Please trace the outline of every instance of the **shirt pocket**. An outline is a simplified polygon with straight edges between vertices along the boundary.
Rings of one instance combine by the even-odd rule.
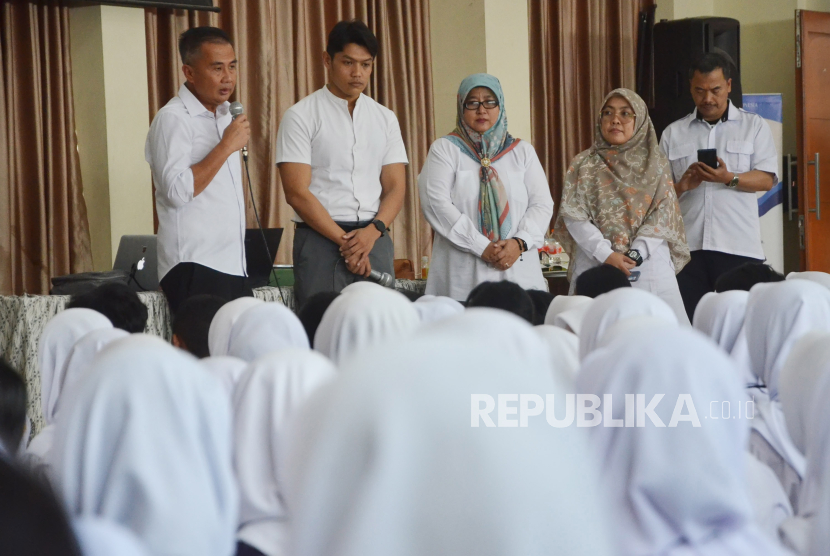
[[[751,167],[751,158],[754,151],[754,144],[750,142],[733,140],[727,142],[726,150],[727,152],[727,169],[734,173],[741,173],[750,171]]]
[[[477,200],[480,193],[480,179],[478,170],[457,170],[455,180],[451,193],[451,198],[454,204],[458,206],[467,205],[471,199]]]
[[[513,218],[516,219],[515,224],[518,225],[518,221],[523,217],[528,207],[529,200],[527,188],[524,182],[524,173],[516,171],[506,171],[498,173],[508,194],[508,198],[510,205],[510,211]]]
[[[679,181],[686,170],[695,161],[697,149],[696,144],[692,143],[682,143],[682,144],[671,146],[670,151],[667,155],[670,162],[675,180]]]

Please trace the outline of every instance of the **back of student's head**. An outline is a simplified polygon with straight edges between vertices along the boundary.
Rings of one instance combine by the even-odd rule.
[[[530,289],[527,292],[533,302],[534,310],[533,325],[539,325],[544,324],[545,317],[550,304],[553,300],[554,296],[548,292],[542,290]]]
[[[307,299],[305,303],[300,309],[298,316],[308,336],[309,344],[314,348],[314,337],[325,312],[331,304],[341,293],[333,291],[323,291],[312,295]]]
[[[533,302],[528,292],[515,283],[504,280],[497,282],[484,282],[475,287],[470,293],[466,301],[466,307],[487,307],[501,309],[515,314],[533,324],[534,312]]]
[[[148,318],[148,308],[143,304],[138,296],[127,284],[120,282],[112,282],[100,286],[86,293],[73,296],[66,308],[86,308],[94,310],[106,316],[111,322],[113,326],[131,333],[144,332]]]
[[[202,294],[190,297],[181,303],[173,319],[172,330],[174,337],[173,342],[176,346],[186,350],[198,358],[204,358],[210,356],[208,338],[211,323],[218,310],[227,302],[223,298],[213,295]]]
[[[715,282],[715,291],[719,293],[727,291],[738,290],[748,291],[756,284],[760,283],[784,281],[785,277],[781,274],[777,272],[769,265],[762,263],[746,263],[721,275]]]
[[[0,458],[0,536],[0,553],[18,556],[81,556],[81,551],[67,517],[61,505],[47,488],[25,472],[11,463]]]
[[[364,47],[374,59],[378,55],[379,47],[377,39],[371,30],[361,21],[356,19],[347,21],[340,21],[333,27],[328,36],[326,51],[333,60],[336,54],[343,51],[347,44],[354,44]]]
[[[607,264],[603,264],[587,270],[580,274],[576,281],[575,294],[587,297],[593,298],[618,288],[631,287],[631,284],[623,272],[614,266]]]
[[[21,376],[8,364],[0,357],[0,447],[14,457],[20,445],[25,430],[27,397],[25,382]]]

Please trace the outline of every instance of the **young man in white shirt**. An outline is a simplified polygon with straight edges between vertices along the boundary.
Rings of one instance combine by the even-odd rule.
[[[188,30],[180,36],[179,48],[186,80],[175,97],[162,108],[154,118],[146,141],[145,156],[152,169],[158,218],[158,248],[160,284],[174,315],[181,301],[197,294],[214,294],[229,300],[253,294],[247,282],[244,243],[246,221],[239,152],[249,139],[249,123],[244,115],[231,119],[228,100],[235,88],[237,77],[237,60],[229,37],[218,28],[200,27]]]
[[[368,276],[371,270],[394,274],[394,249],[387,231],[402,207],[405,191],[405,166],[408,162],[398,122],[393,112],[362,93],[369,81],[378,50],[377,39],[362,21],[340,21],[330,32],[323,62],[328,72],[328,84],[292,106],[284,115],[278,132],[276,158],[287,202],[296,212],[293,252],[296,303],[300,309],[311,295],[324,291],[339,291],[348,284]]]
[[[707,292],[714,291],[715,282],[724,273],[748,262],[761,263],[765,258],[761,243],[759,218],[756,192],[770,190],[777,181],[778,156],[769,126],[760,116],[734,107],[727,97],[732,88],[730,63],[723,55],[710,53],[699,59],[690,69],[690,87],[697,108],[693,113],[673,123],[663,132],[660,143],[670,162],[692,259],[676,277],[688,316],[692,320],[697,303]],[[712,168],[698,160],[698,149],[717,149],[718,168]]]

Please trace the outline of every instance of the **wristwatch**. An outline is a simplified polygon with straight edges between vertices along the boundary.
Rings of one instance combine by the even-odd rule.
[[[641,253],[636,249],[630,249],[624,254],[629,258],[635,262],[635,266],[639,267],[643,263],[643,259]]]
[[[732,189],[736,189],[739,183],[739,176],[736,172],[731,180],[731,181],[724,185],[729,188]]]
[[[380,220],[379,219],[375,219],[371,222],[381,234],[382,235],[386,234],[387,229],[386,225]]]

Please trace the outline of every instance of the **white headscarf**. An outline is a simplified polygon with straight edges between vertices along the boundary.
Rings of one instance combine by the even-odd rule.
[[[233,398],[235,387],[247,366],[247,362],[236,357],[228,356],[211,356],[200,360],[200,364],[219,380],[229,397],[229,400]]]
[[[196,359],[157,338],[143,335],[133,335],[108,347],[98,355],[89,372],[73,387],[71,403],[61,408],[54,443],[50,456],[56,485],[73,516],[96,516],[117,522],[138,536],[155,556],[190,554],[205,556],[228,556],[234,552],[238,502],[232,467],[230,404],[219,383],[201,368]]]
[[[233,325],[230,336],[228,355],[240,358],[250,363],[265,354],[270,352],[288,348],[310,349],[309,340],[301,321],[290,309],[280,303],[263,303],[244,312]]]
[[[281,440],[286,425],[298,408],[313,391],[336,376],[336,370],[330,361],[318,353],[294,349],[288,349],[266,355],[252,363],[240,381],[234,400],[235,428],[234,465],[241,497],[238,538],[268,556],[288,555],[288,535],[287,512],[285,507],[277,468],[283,446]]]
[[[580,339],[580,358],[583,362],[589,353],[598,347],[604,333],[615,323],[638,316],[652,316],[665,320],[667,327],[674,328],[678,327],[678,321],[675,313],[667,303],[655,295],[643,290],[632,288],[619,288],[597,297],[587,310],[584,317],[579,335]]]
[[[86,516],[73,521],[72,525],[84,556],[151,556],[139,539],[129,530],[111,521],[90,516]]]
[[[574,295],[572,296],[558,295],[551,302],[546,313],[544,324],[559,327],[579,335],[582,320],[586,311],[593,301],[593,299],[585,296]]]
[[[365,293],[371,293],[384,290],[395,291],[366,280],[359,280],[345,286],[341,291],[340,294]]]
[[[830,290],[830,274],[824,272],[812,271],[806,271],[804,272],[791,272],[786,277],[787,280],[797,279],[798,280],[807,280],[821,285]]]
[[[214,316],[209,327],[208,342],[210,355],[215,356],[221,356],[228,355],[231,331],[234,324],[239,317],[246,311],[251,308],[264,303],[262,300],[251,297],[241,297],[227,303],[222,306]]]
[[[326,311],[315,334],[314,345],[316,349],[338,364],[351,354],[377,344],[397,341],[409,335],[420,326],[420,319],[413,303],[400,293],[379,286],[365,291],[354,291],[336,298]]]
[[[826,403],[830,396],[830,377],[825,373],[817,388],[812,421],[819,425],[808,428],[807,450],[808,466],[807,476],[804,482],[801,495],[799,513],[806,518],[809,530],[809,541],[807,555],[812,556],[825,556],[830,545],[830,496],[830,429],[827,425],[830,421],[830,404]]]
[[[362,352],[348,363],[333,383],[320,389],[301,410],[291,431],[286,475],[286,494],[291,513],[293,556],[421,556],[490,555],[609,554],[605,517],[596,490],[597,471],[584,443],[583,432],[575,427],[556,429],[546,423],[543,415],[531,418],[528,427],[504,428],[471,427],[471,395],[519,392],[559,395],[569,390],[550,373],[550,355],[525,321],[504,311],[476,308],[421,330],[413,337]]]
[[[751,425],[789,465],[803,479],[805,470],[805,461],[803,456],[793,444],[788,432],[778,396],[781,370],[795,343],[809,331],[830,331],[830,291],[817,284],[804,280],[793,280],[775,283],[764,283],[754,286],[749,294],[744,328],[753,372],[765,387],[752,390],[757,414]]]
[[[743,325],[749,293],[746,291],[734,290],[720,293],[710,292],[704,295],[696,307],[693,320],[693,327],[714,340],[726,353],[731,354]]]
[[[616,539],[621,553],[643,555],[705,554],[709,556],[748,554],[781,554],[752,521],[752,509],[747,489],[744,448],[748,437],[748,425],[745,419],[706,419],[710,411],[710,402],[730,402],[734,411],[746,399],[731,361],[712,344],[694,332],[676,328],[642,334],[642,330],[623,335],[607,347],[595,351],[584,361],[577,378],[577,392],[598,396],[603,407],[608,403],[605,395],[611,395],[612,408],[603,410],[605,423],[588,429],[599,460],[603,462],[601,488],[606,494],[614,511]],[[675,428],[659,428],[644,414],[644,426],[622,426],[626,418],[626,394],[644,395],[644,404],[654,404],[654,395],[663,394],[652,411],[666,426],[670,427],[674,413],[690,416],[693,408],[701,426],[687,421],[675,422]],[[619,420],[620,426],[608,426],[611,418]],[[682,401],[681,395],[690,395],[687,402]]]
[[[464,311],[464,306],[459,302],[451,298],[443,296],[425,295],[414,301],[414,307],[418,313],[422,323],[426,324],[436,322],[451,317]]]
[[[534,327],[534,331],[538,334],[547,345],[550,351],[553,362],[553,369],[554,373],[558,374],[570,383],[574,380],[579,367],[579,340],[577,336],[571,332],[558,327],[547,325],[539,325]]]
[[[41,388],[41,405],[46,425],[53,423],[59,398],[64,387],[64,374],[67,357],[77,341],[90,332],[97,329],[112,328],[111,322],[102,314],[90,309],[82,308],[73,308],[60,312],[46,324],[40,338],[38,348],[38,358],[40,370]]]

